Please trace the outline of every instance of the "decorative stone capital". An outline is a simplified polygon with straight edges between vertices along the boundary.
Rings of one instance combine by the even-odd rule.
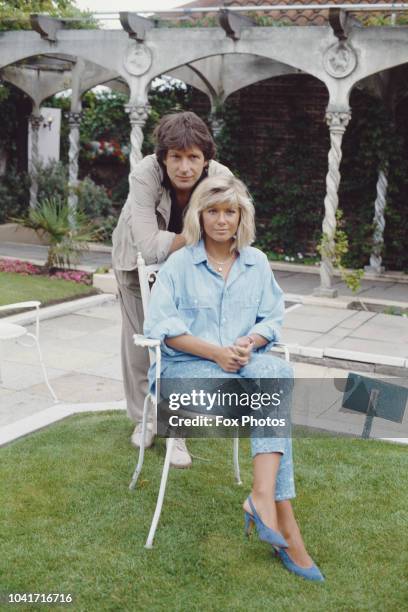
[[[346,109],[340,110],[331,109],[326,111],[325,119],[328,126],[331,132],[335,132],[341,134],[343,134],[351,118],[351,111]]]
[[[128,113],[130,121],[132,127],[138,127],[142,128],[145,124],[149,114],[151,107],[149,104],[135,104],[137,105],[130,104],[126,104],[125,109],[126,113]]]
[[[29,117],[30,124],[33,131],[38,131],[42,124],[45,118],[41,115],[35,115],[31,114]]]
[[[79,127],[82,119],[82,112],[72,111],[70,111],[66,113],[66,115],[68,119],[68,123],[70,128]]]
[[[214,113],[210,115],[210,122],[214,138],[218,138],[224,126],[224,121],[222,117],[218,116]]]

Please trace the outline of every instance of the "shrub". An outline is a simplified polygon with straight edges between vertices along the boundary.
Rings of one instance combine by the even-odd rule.
[[[78,261],[80,251],[88,248],[88,242],[96,239],[97,235],[93,225],[81,210],[73,211],[66,201],[62,201],[57,197],[42,200],[36,208],[31,208],[26,217],[13,219],[17,223],[35,230],[43,230],[49,235],[50,243],[46,265],[47,270],[59,266],[68,266]]]
[[[98,236],[99,240],[105,243],[112,244],[112,234],[117,224],[118,218],[114,215],[110,215],[105,219],[101,220],[100,224],[98,224]]]
[[[92,179],[86,176],[83,180],[78,183],[77,191],[78,197],[78,205],[80,210],[90,217],[94,218],[100,216],[104,217],[111,212],[112,204],[106,190],[103,186],[96,185]]]
[[[4,223],[8,221],[10,217],[15,215],[19,216],[25,213],[28,207],[29,189],[29,180],[27,174],[17,172],[15,168],[10,168],[5,176],[0,178],[0,223]]]
[[[68,195],[68,167],[61,162],[53,161],[45,165],[40,163],[37,167],[38,189],[37,199],[40,201],[52,198],[58,198],[63,201],[67,199]]]

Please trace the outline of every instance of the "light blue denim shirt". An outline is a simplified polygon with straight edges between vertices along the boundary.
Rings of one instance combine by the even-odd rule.
[[[259,351],[264,351],[279,340],[284,311],[283,293],[275,279],[266,256],[259,250],[253,247],[246,247],[241,250],[231,269],[225,282],[221,274],[213,270],[208,261],[203,240],[196,245],[182,248],[171,255],[161,269],[152,291],[149,307],[144,325],[144,334],[148,337],[161,340],[163,367],[167,360],[188,361],[196,360],[200,358],[190,354],[174,350],[164,343],[165,337],[173,337],[185,334],[191,334],[214,344],[224,346],[232,345],[238,337],[254,333],[260,334],[270,342]],[[149,377],[151,383],[154,376],[154,369],[150,368]]]

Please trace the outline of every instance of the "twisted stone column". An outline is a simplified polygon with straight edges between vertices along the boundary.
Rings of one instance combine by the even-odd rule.
[[[69,159],[69,170],[68,187],[69,191],[68,198],[68,203],[72,211],[76,210],[78,202],[78,196],[76,192],[76,188],[78,183],[78,164],[80,145],[80,126],[82,113],[80,112],[69,111],[67,115],[70,130],[69,133],[69,151],[68,155]]]
[[[338,190],[340,182],[340,171],[339,171],[342,155],[341,145],[344,133],[351,117],[351,112],[347,110],[329,110],[326,114],[326,121],[330,131],[330,148],[328,156],[328,172],[326,176],[326,194],[324,202],[325,210],[325,215],[322,227],[325,238],[324,247],[321,254],[320,277],[321,281],[320,286],[314,292],[315,295],[330,297],[336,297],[337,291],[332,288],[331,284],[333,273],[333,265],[332,260],[335,249],[336,213],[338,205]]]
[[[384,240],[385,218],[384,214],[386,203],[386,199],[388,183],[388,168],[386,165],[384,168],[379,170],[376,188],[377,194],[375,202],[375,210],[373,222],[374,227],[372,251],[370,257],[370,265],[365,267],[365,271],[374,274],[380,274],[385,271],[382,265],[382,252]]]
[[[29,199],[30,207],[35,208],[37,204],[38,188],[38,175],[39,153],[38,139],[39,133],[39,129],[44,119],[41,115],[32,114],[29,118],[31,129],[31,151],[29,172],[30,176],[30,186]]]
[[[125,109],[129,116],[131,127],[131,131],[130,140],[131,144],[130,157],[130,172],[132,172],[137,164],[142,158],[142,145],[144,137],[143,128],[147,120],[150,109],[150,105],[146,104],[125,104]]]
[[[214,140],[217,140],[223,128],[224,124],[224,119],[216,114],[217,113],[211,113],[210,118],[210,122]]]

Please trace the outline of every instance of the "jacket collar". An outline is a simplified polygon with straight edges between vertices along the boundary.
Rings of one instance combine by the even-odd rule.
[[[191,250],[193,263],[198,264],[207,261],[207,255],[203,239],[201,239],[197,244],[187,247]],[[240,261],[245,265],[253,265],[256,263],[254,253],[250,247],[244,247],[239,251],[240,257]]]

